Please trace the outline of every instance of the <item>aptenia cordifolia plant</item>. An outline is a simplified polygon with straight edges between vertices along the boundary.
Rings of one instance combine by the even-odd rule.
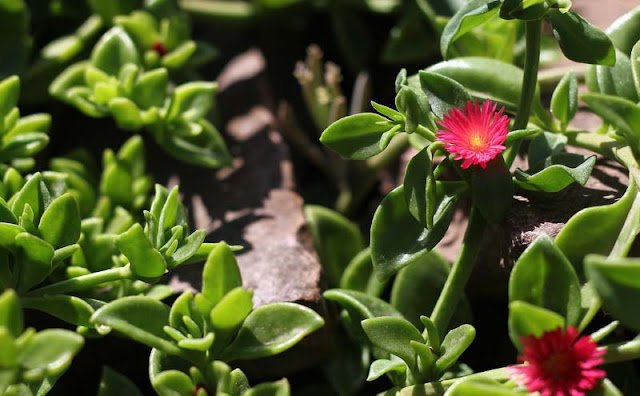
[[[323,132],[320,141],[345,157],[361,161],[383,152],[396,135],[405,132],[420,151],[407,164],[403,185],[386,195],[372,221],[370,259],[379,280],[386,281],[403,268],[413,265],[432,266],[431,276],[436,278],[439,259],[433,249],[449,228],[456,203],[471,199],[469,220],[462,247],[430,312],[423,312],[418,327],[414,317],[405,318],[393,307],[371,295],[370,283],[361,291],[338,289],[327,291],[325,297],[342,305],[344,325],[356,339],[374,346],[368,381],[386,375],[396,387],[385,394],[399,394],[498,395],[536,393],[554,395],[622,394],[606,377],[606,364],[640,357],[639,339],[611,344],[601,343],[619,324],[632,331],[640,331],[630,300],[640,297],[636,259],[626,259],[640,225],[637,213],[638,134],[640,130],[637,83],[640,67],[638,9],[617,21],[610,30],[611,39],[570,9],[571,2],[541,1],[468,1],[442,31],[441,50],[446,59],[456,38],[497,14],[504,19],[523,19],[526,32],[526,51],[523,71],[509,64],[485,58],[458,58],[439,63],[410,76],[403,69],[396,81],[396,109],[372,102],[377,113],[356,114],[336,121]],[[509,280],[509,335],[521,355],[515,365],[457,378],[461,370],[454,365],[477,335],[470,323],[451,328],[452,317],[465,305],[463,293],[486,232],[498,230],[510,208],[514,191],[555,193],[574,183],[585,184],[597,158],[562,151],[567,144],[587,149],[617,161],[629,171],[630,181],[626,194],[614,205],[584,209],[572,218],[554,240],[544,234],[537,238],[516,261]],[[553,33],[567,59],[596,65],[587,70],[590,92],[582,98],[605,122],[599,133],[573,130],[568,127],[577,110],[578,80],[569,72],[559,83],[551,98],[551,116],[541,103],[537,82],[541,28],[545,19],[552,25]],[[616,320],[590,335],[580,335],[602,307]],[[528,170],[510,169],[524,141],[528,144]]]
[[[39,2],[0,0],[0,54],[0,153],[0,396],[69,394],[68,383],[87,383],[75,370],[98,343],[143,347],[143,376],[111,368],[103,355],[90,356],[101,368],[101,379],[90,389],[71,389],[73,394],[191,396],[383,395],[388,396],[524,395],[561,396],[637,394],[639,387],[634,360],[640,357],[640,267],[634,242],[640,229],[640,7],[628,13],[603,32],[573,11],[570,0],[378,0],[348,1],[55,0]],[[336,190],[309,195],[294,236],[272,226],[264,236],[277,259],[268,263],[267,271],[283,272],[285,262],[322,264],[313,288],[287,282],[266,285],[267,289],[302,289],[303,298],[263,299],[265,282],[241,261],[266,252],[249,241],[260,227],[242,228],[242,237],[219,241],[219,231],[232,223],[270,221],[275,215],[264,206],[239,207],[239,197],[252,194],[247,175],[258,166],[261,183],[270,165],[244,153],[266,151],[256,136],[236,129],[230,151],[218,130],[217,85],[204,67],[218,54],[192,27],[193,19],[237,28],[254,22],[263,36],[292,27],[296,33],[321,14],[336,45],[325,50],[341,54],[345,75],[313,45],[296,68],[293,90],[302,88],[301,104],[281,105],[277,123],[285,140],[303,157],[290,163],[311,163],[329,182],[300,191]],[[557,235],[540,234],[517,256],[502,255],[509,290],[499,302],[505,311],[501,321],[481,310],[467,287],[492,235],[504,235],[517,195],[544,202],[560,199],[589,180],[598,162],[616,163],[629,177],[614,203],[582,209],[567,220]],[[104,124],[117,142],[111,147],[48,145],[63,137],[56,125],[59,110],[89,127],[87,140],[104,131],[91,128]],[[234,202],[224,209],[222,225],[200,226],[191,190],[218,183]],[[386,91],[374,85],[376,53],[386,65],[445,59],[411,74],[404,68],[396,75],[394,100],[370,101],[370,94]],[[388,172],[409,152],[401,185],[387,190],[372,219],[361,219],[383,172]],[[175,171],[188,185],[167,187],[155,182],[154,156],[168,155],[191,164]],[[508,362],[476,368],[472,349],[487,340],[509,344]],[[459,226],[467,226],[452,266],[435,247]],[[593,130],[574,129],[580,99],[603,123]],[[588,66],[546,74],[538,70],[560,55]],[[288,159],[279,145],[277,189],[283,189]],[[177,284],[182,271],[199,262],[195,284]],[[164,151],[146,156],[143,137],[147,136]],[[497,336],[486,338],[484,322],[493,320]],[[281,239],[300,248],[293,256],[282,248]],[[378,46],[372,27],[385,32],[384,46]],[[371,227],[370,239],[347,216]],[[341,85],[356,75],[350,96]],[[139,134],[124,138],[111,128]],[[339,212],[317,205],[330,201]],[[271,144],[282,143],[268,130]],[[215,174],[204,171],[234,165]],[[589,92],[578,94],[582,81]],[[245,178],[242,186],[228,181]],[[251,110],[264,116],[264,107]]]

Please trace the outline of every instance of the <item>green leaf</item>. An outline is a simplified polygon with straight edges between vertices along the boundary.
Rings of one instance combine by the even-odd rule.
[[[174,344],[173,340],[166,335],[163,328],[169,324],[169,308],[163,303],[148,297],[138,296],[127,296],[114,301],[97,310],[91,317],[91,323],[108,326],[134,340],[172,355],[180,355],[180,348]]]
[[[637,44],[633,47],[630,59],[633,79],[638,97],[640,97],[640,39]]]
[[[458,382],[447,391],[447,395],[454,396],[514,396],[522,393],[515,391],[504,385],[496,381],[480,379],[464,379]]]
[[[131,265],[132,272],[138,277],[147,278],[156,278],[162,276],[166,271],[167,264],[161,254],[154,248],[145,234],[140,224],[135,224],[127,231],[117,236],[115,243],[116,247],[128,258]]]
[[[192,121],[197,121],[206,115],[213,105],[214,96],[217,89],[217,84],[213,82],[196,81],[183,84],[177,87],[174,91],[167,113],[166,119],[170,121],[180,117],[185,120]]]
[[[366,319],[362,321],[362,327],[370,341],[375,345],[384,350],[401,358],[413,371],[416,367],[417,361],[417,357],[415,352],[411,346],[409,341],[415,341],[421,343],[425,342],[419,330],[414,327],[411,323],[404,319],[399,317],[379,317],[377,318]]]
[[[2,142],[2,150],[0,153],[0,160],[7,161],[20,158],[31,157],[41,151],[49,143],[49,137],[44,133],[34,132],[18,134],[11,132],[3,137]]]
[[[450,46],[457,38],[470,31],[474,28],[484,23],[492,17],[498,12],[498,8],[502,3],[497,0],[470,0],[463,5],[449,21],[442,32],[440,43],[441,54],[445,59],[449,58]]]
[[[242,281],[241,274],[234,255],[229,246],[225,243],[219,243],[210,253],[204,266],[202,276],[202,295],[208,299],[212,305],[216,305],[227,293],[234,289],[242,286]]]
[[[561,123],[563,130],[575,116],[578,108],[578,82],[577,78],[573,72],[568,72],[560,81],[553,92],[551,100],[551,112]]]
[[[590,66],[585,74],[586,84],[590,91],[624,98],[634,102],[638,102],[638,93],[635,88],[631,59],[625,54],[616,49],[616,63],[613,67],[597,65]]]
[[[568,140],[565,135],[547,132],[543,132],[534,138],[530,143],[527,156],[528,160],[529,168],[536,171],[544,168],[544,163],[549,157],[562,152]]]
[[[403,184],[404,196],[408,209],[411,214],[419,224],[426,228],[431,229],[433,226],[433,217],[434,213],[431,208],[435,207],[435,178],[433,175],[433,161],[430,146],[427,146],[411,158],[406,167]]]
[[[374,267],[380,280],[386,279],[402,268],[417,261],[437,244],[443,237],[450,224],[455,206],[456,197],[445,198],[438,208],[434,217],[434,227],[430,230],[426,229],[416,221],[407,207],[405,200],[404,187],[400,186],[388,194],[375,212],[371,228],[371,250]],[[402,230],[401,234],[396,230]]]
[[[509,335],[514,345],[521,351],[521,347],[520,337],[533,335],[539,338],[543,333],[565,326],[564,318],[552,311],[533,305],[527,303],[523,301],[514,301],[509,304],[509,318],[508,322],[509,328]]]
[[[395,102],[397,110],[404,116],[405,124],[405,130],[407,133],[411,133],[415,132],[419,125],[433,128],[433,122],[430,117],[430,112],[429,103],[427,97],[422,91],[406,86],[401,89],[396,96]]]
[[[155,137],[156,141],[166,152],[174,157],[191,164],[212,168],[218,168],[231,165],[231,156],[218,130],[210,123],[203,119],[195,123],[187,123],[188,127],[187,130],[181,129],[170,129],[169,133],[160,137],[157,134]],[[194,129],[200,131],[196,135],[192,134]]]
[[[6,328],[13,337],[16,338],[22,334],[23,328],[23,319],[22,308],[18,297],[14,290],[10,289],[3,292],[0,296],[0,327]]]
[[[182,241],[180,245],[171,256],[166,258],[168,269],[171,269],[179,265],[184,263],[195,255],[203,244],[206,234],[206,230],[197,230]]]
[[[367,378],[367,381],[371,381],[375,380],[379,378],[383,375],[392,372],[397,372],[403,374],[406,372],[407,366],[403,361],[399,360],[378,359],[371,364]]]
[[[239,287],[228,292],[211,311],[210,316],[210,320],[213,331],[215,335],[215,342],[218,344],[219,340],[226,341],[230,339],[240,327],[247,316],[251,313],[253,306],[252,300],[253,292]]]
[[[325,129],[320,138],[321,142],[344,157],[356,160],[366,159],[382,152],[387,147],[383,142],[388,143],[395,130],[392,130],[394,124],[386,119],[386,118],[374,113],[364,113],[348,116],[338,120]]]
[[[131,396],[142,396],[142,392],[137,387],[134,383],[125,376],[106,366],[103,366],[102,373],[97,396],[120,396],[124,395]]]
[[[613,126],[623,133],[631,146],[637,152],[640,145],[640,106],[626,99],[608,95],[591,93],[581,95],[581,99],[588,105],[590,109],[605,121]]]
[[[639,332],[640,326],[640,319],[637,314],[637,304],[640,300],[640,260],[632,258],[624,259],[609,259],[603,256],[589,255],[585,258],[585,272],[588,279],[602,300],[603,306],[608,313],[628,327]]]
[[[161,58],[161,65],[169,69],[178,69],[184,67],[185,65],[195,53],[197,49],[197,46],[195,42],[191,40],[182,43],[176,48]]]
[[[323,295],[325,299],[338,303],[342,308],[347,310],[351,314],[358,318],[358,320],[389,316],[402,317],[401,313],[391,305],[383,300],[355,290],[331,289],[324,292]]]
[[[344,271],[340,281],[340,288],[363,292],[373,296],[379,297],[383,292],[386,286],[386,282],[381,282],[375,277],[370,248],[366,248],[355,256],[348,264]]]
[[[108,101],[108,106],[115,121],[119,128],[131,131],[136,131],[142,128],[144,124],[140,110],[132,100],[126,98],[118,97]]]
[[[20,269],[17,275],[17,283],[16,288],[21,292],[27,291],[34,286],[45,280],[50,273],[52,268],[52,261],[54,254],[54,250],[51,245],[39,238],[26,232],[17,235],[15,238],[16,245],[20,247],[23,258],[20,263]]]
[[[554,155],[548,158],[543,169],[536,173],[530,174],[516,168],[514,181],[515,185],[526,190],[546,192],[557,192],[562,190],[575,182],[583,186],[587,182],[596,163],[596,156],[594,155],[588,157],[576,154],[564,153]]]
[[[81,336],[71,331],[59,329],[46,329],[30,337],[26,343],[21,349],[18,356],[18,363],[24,368],[28,370],[35,369],[39,369],[43,370],[46,376],[54,376],[63,373],[70,365],[73,358],[83,346],[84,340]]]
[[[51,199],[50,194],[43,180],[41,173],[36,173],[27,181],[17,194],[17,195],[12,198],[12,212],[18,217],[22,215],[24,210],[24,206],[28,204],[34,212],[34,221],[37,223],[45,209],[49,204]]]
[[[558,41],[561,49],[567,58],[576,62],[614,66],[616,62],[615,48],[607,35],[599,29],[595,27],[579,15],[571,11],[564,13],[558,10],[552,9],[548,11],[554,35]]]
[[[590,253],[608,255],[613,247],[625,221],[637,193],[637,188],[631,177],[630,184],[624,196],[614,204],[587,208],[580,211],[567,222],[555,239],[556,246],[560,249],[573,265],[579,275],[583,275],[582,262],[585,256]]]
[[[509,301],[523,301],[552,311],[564,317],[567,325],[577,326],[581,313],[581,297],[580,284],[576,273],[571,264],[556,246],[551,238],[545,234],[541,234],[522,254],[515,264],[510,277],[509,286]]]
[[[92,65],[112,76],[117,76],[121,68],[127,63],[139,64],[139,57],[135,45],[127,33],[120,27],[115,26],[105,33],[95,46],[91,55],[91,61]]]
[[[301,305],[290,303],[275,303],[257,307],[244,321],[237,337],[229,347],[224,350],[222,355],[225,360],[252,359],[278,354],[290,348],[306,336],[324,325],[324,320],[314,311]]]
[[[511,108],[516,109],[520,99],[523,71],[518,67],[508,63],[484,57],[464,57],[438,63],[426,69],[427,72],[440,74],[455,80],[467,89],[471,95],[491,99],[504,104]],[[550,117],[540,100],[539,87],[536,87],[532,107],[532,114],[545,125],[550,124]]]
[[[161,396],[176,396],[195,395],[195,386],[191,378],[186,374],[176,370],[168,370],[160,373],[152,380],[153,389]]]
[[[505,0],[500,10],[500,17],[504,19],[518,19],[527,21],[530,20],[538,20],[545,16],[546,13],[549,8],[547,1],[541,0]]]
[[[430,315],[443,288],[449,273],[450,266],[448,262],[434,250],[423,256],[419,260],[399,271],[393,284],[390,301],[395,308],[416,327],[421,326],[420,315]],[[451,325],[463,323],[471,318],[471,310],[467,300],[463,297],[456,310]]]
[[[471,98],[465,87],[453,79],[440,74],[426,71],[419,71],[419,77],[420,83],[427,96],[431,109],[435,115],[442,119],[452,108],[463,108]]]
[[[464,324],[448,332],[441,344],[440,351],[440,357],[435,361],[434,369],[438,372],[442,373],[458,361],[458,359],[471,344],[475,338],[476,332],[475,328],[472,325]]]
[[[514,187],[510,172],[506,167],[503,157],[500,155],[487,163],[486,170],[474,165],[472,169],[471,193],[474,204],[484,218],[489,223],[500,223],[509,211],[513,202]]]
[[[57,295],[42,297],[25,297],[21,300],[25,309],[35,309],[49,314],[74,325],[78,326],[93,327],[90,321],[91,316],[94,312],[94,308],[84,300],[75,296]]]
[[[625,14],[616,19],[606,31],[607,35],[609,36],[615,47],[626,54],[630,54],[633,46],[640,40],[640,8],[636,7]]]
[[[336,212],[320,206],[312,205],[305,205],[304,210],[304,214],[309,226],[320,261],[331,285],[337,285],[344,271],[348,264],[364,247],[361,233],[356,224],[352,223],[348,219]]]
[[[131,99],[142,109],[147,109],[151,107],[162,107],[165,101],[169,79],[167,70],[163,68],[159,68],[143,73],[138,79],[134,86]]]
[[[17,106],[20,93],[20,79],[16,76],[12,76],[5,79],[0,82],[0,96],[1,100],[0,109],[0,119],[4,119],[11,110]]]
[[[266,383],[260,384],[248,390],[243,396],[290,396],[290,387],[288,381],[284,379],[276,382]]]
[[[44,212],[39,224],[38,229],[43,239],[48,242],[56,249],[76,243],[80,237],[81,227],[81,220],[78,208],[75,200],[71,194],[67,193],[62,195],[51,202],[49,206]]]

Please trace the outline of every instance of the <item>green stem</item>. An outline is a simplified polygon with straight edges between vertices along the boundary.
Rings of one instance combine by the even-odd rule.
[[[469,219],[468,225],[458,258],[452,267],[444,287],[438,299],[431,316],[431,319],[441,335],[445,335],[450,320],[453,315],[464,292],[464,289],[470,276],[483,238],[485,226],[485,221],[475,207],[473,207]]]
[[[214,22],[236,23],[243,22],[250,22],[255,18],[256,14],[255,6],[251,2],[237,1],[201,0],[180,0],[180,4],[181,8],[193,16]]]
[[[640,338],[637,337],[636,339],[630,341],[624,342],[608,345],[604,347],[607,352],[604,358],[605,364],[614,363],[624,361],[632,360],[640,358]]]
[[[134,279],[129,265],[111,269],[85,275],[52,284],[32,291],[28,293],[28,296],[37,296],[61,294],[69,293],[69,292],[89,289],[101,284],[114,281],[126,279]]]
[[[526,129],[530,116],[537,85],[538,70],[539,64],[542,20],[535,20],[525,22],[526,48],[524,64],[524,72],[522,84],[521,94],[518,111],[514,121],[513,130]],[[520,148],[521,140],[517,140],[505,153],[505,162],[508,168],[510,168]]]
[[[432,131],[425,127],[421,125],[418,125],[418,126],[414,132],[423,137],[431,142],[435,142],[436,140],[436,136]]]
[[[443,395],[445,390],[446,390],[452,386],[462,378],[456,378],[442,381],[437,381],[425,384],[412,386],[404,388],[396,394],[400,396],[412,396],[416,395],[425,396],[436,396]],[[472,379],[490,379],[502,382],[507,381],[510,377],[506,367],[499,368],[490,370],[469,375],[464,377],[465,380]]]

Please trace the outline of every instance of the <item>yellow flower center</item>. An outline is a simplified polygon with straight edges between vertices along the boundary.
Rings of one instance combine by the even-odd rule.
[[[469,144],[471,149],[475,151],[479,151],[483,150],[487,148],[487,144],[485,140],[482,135],[477,132],[471,134]]]

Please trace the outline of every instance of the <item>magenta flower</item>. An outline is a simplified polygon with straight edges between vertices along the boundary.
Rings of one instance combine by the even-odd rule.
[[[505,150],[504,142],[508,133],[509,118],[503,114],[504,107],[497,111],[497,103],[487,100],[480,106],[477,101],[468,101],[463,112],[458,108],[454,108],[437,123],[444,129],[437,130],[437,140],[443,142],[447,151],[457,155],[454,160],[464,160],[461,166],[465,169],[472,165],[479,165],[486,169],[486,164],[500,153]]]
[[[517,359],[525,364],[509,367],[511,376],[519,385],[526,386],[529,392],[540,392],[540,396],[584,396],[586,391],[594,388],[601,378],[605,377],[607,373],[595,367],[603,363],[602,355],[606,353],[604,349],[599,349],[596,343],[588,336],[579,337],[579,332],[575,327],[568,327],[565,333],[561,327],[554,330],[545,332],[541,337],[529,336],[520,338],[523,346],[523,355]]]

